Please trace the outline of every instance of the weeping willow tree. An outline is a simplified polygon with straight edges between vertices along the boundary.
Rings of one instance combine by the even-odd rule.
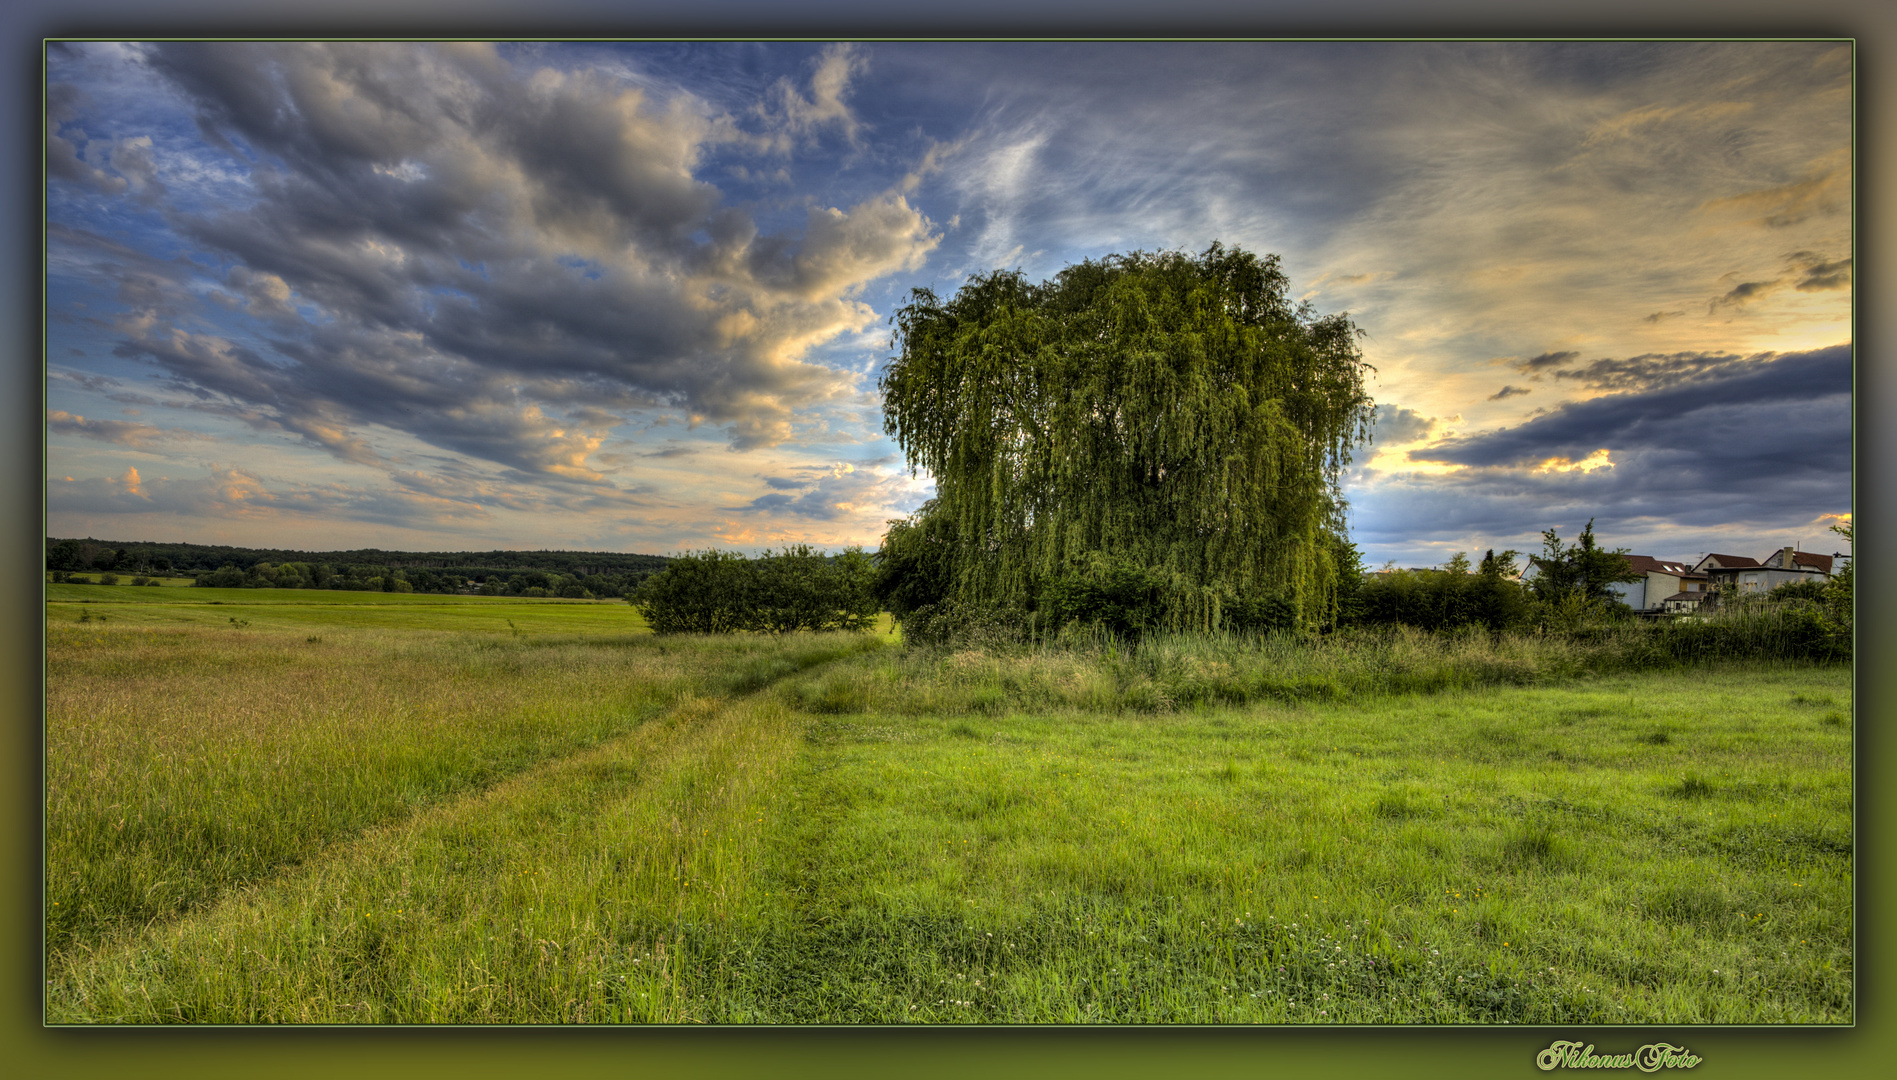
[[[1037,286],[1010,270],[974,277],[948,302],[922,289],[894,316],[896,355],[882,380],[886,427],[912,466],[935,477],[938,496],[913,519],[893,523],[883,548],[884,564],[913,569],[906,580],[961,606],[1034,611],[1056,585],[1134,570],[1153,584],[1159,626],[1211,630],[1230,623],[1233,605],[1268,598],[1301,626],[1329,622],[1335,613],[1341,563],[1350,559],[1338,481],[1354,447],[1367,441],[1373,412],[1354,326],[1342,315],[1323,317],[1292,301],[1277,259],[1215,244],[1202,255],[1136,253],[1080,263]]]

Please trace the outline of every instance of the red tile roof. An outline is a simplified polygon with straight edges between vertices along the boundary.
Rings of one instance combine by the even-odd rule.
[[[1819,570],[1823,573],[1829,575],[1832,571],[1833,558],[1829,555],[1801,552],[1794,552],[1793,566],[1808,566]]]

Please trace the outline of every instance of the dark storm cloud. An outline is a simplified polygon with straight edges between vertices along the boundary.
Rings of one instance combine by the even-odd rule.
[[[86,96],[79,88],[68,83],[50,82],[46,88],[45,165],[48,178],[76,183],[106,195],[125,192],[133,183],[125,177],[114,175],[101,165],[111,163],[113,144],[92,140],[79,123]],[[138,154],[134,152],[125,156],[123,165],[136,169]]]
[[[1713,375],[1700,381],[1607,396],[1557,407],[1517,427],[1457,438],[1411,453],[1413,459],[1468,466],[1447,475],[1378,475],[1353,497],[1353,536],[1368,547],[1390,551],[1483,536],[1498,544],[1555,526],[1570,535],[1592,518],[1601,537],[1685,536],[1686,550],[1707,546],[1721,535],[1780,534],[1786,526],[1849,510],[1851,503],[1851,347],[1840,346],[1808,352],[1740,358],[1694,354]]]
[[[1659,487],[1674,489],[1681,477],[1690,477],[1697,486],[1679,489],[1713,492],[1742,478],[1748,484],[1786,475],[1825,476],[1848,483],[1851,461],[1850,405],[1852,350],[1847,344],[1803,353],[1770,354],[1726,366],[1717,377],[1562,405],[1517,427],[1449,439],[1434,446],[1409,452],[1411,459],[1481,467],[1524,466],[1559,458],[1579,461],[1603,447],[1611,452],[1619,472],[1623,460],[1640,459],[1641,481],[1663,474],[1670,479]]]
[[[1595,519],[1597,533],[1612,546],[1620,546],[1616,538],[1655,532],[1693,536],[1683,550],[1706,550],[1723,534],[1752,531],[1773,532],[1851,508],[1850,471],[1800,465],[1810,444],[1795,436],[1773,442],[1781,461],[1770,454],[1752,455],[1747,461],[1713,462],[1703,455],[1645,453],[1616,457],[1615,467],[1584,472],[1533,472],[1499,469],[1473,469],[1446,476],[1388,478],[1353,499],[1352,534],[1365,547],[1388,550],[1477,536],[1500,547],[1506,537],[1527,539],[1544,528],[1557,527],[1570,539],[1588,519]]]
[[[61,242],[87,256],[89,277],[117,281],[121,301],[138,313],[118,352],[155,361],[175,381],[257,412],[349,461],[376,459],[358,428],[376,423],[526,472],[598,480],[584,460],[628,410],[670,407],[726,428],[735,447],[765,446],[791,439],[794,414],[857,393],[853,377],[800,359],[801,350],[874,319],[852,293],[870,278],[914,264],[934,243],[928,222],[893,192],[842,210],[811,206],[800,234],[769,236],[694,173],[707,146],[761,141],[683,93],[664,99],[597,72],[517,71],[491,46],[219,43],[156,45],[145,61],[192,102],[199,129],[249,170],[253,202],[204,214],[170,213],[175,232],[235,265],[215,275],[187,266],[160,276],[147,257],[72,230]],[[840,123],[850,61],[826,59],[802,114],[780,120],[804,134],[820,122]],[[226,310],[262,319],[268,338],[206,334],[183,319],[190,298],[180,287],[195,274],[202,294]],[[148,199],[164,193],[151,166],[149,138],[118,141],[112,159],[126,184]]]

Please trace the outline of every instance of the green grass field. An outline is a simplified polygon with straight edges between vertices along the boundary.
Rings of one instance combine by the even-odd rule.
[[[1850,669],[1755,662],[1574,678],[1567,655],[1524,643],[1477,663],[1476,646],[1398,639],[1323,683],[1320,658],[1170,640],[1136,658],[1102,649],[1003,654],[901,651],[890,634],[658,639],[621,603],[50,585],[48,589],[47,1018],[52,1023],[1850,1023],[1854,1019]]]

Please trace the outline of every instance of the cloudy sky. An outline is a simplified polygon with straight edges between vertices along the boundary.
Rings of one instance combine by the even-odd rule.
[[[888,317],[917,286],[951,294],[968,275],[1006,266],[1038,278],[1115,251],[1203,248],[1213,240],[1280,255],[1297,295],[1360,326],[1381,424],[1346,480],[1354,537],[1372,564],[1434,565],[1460,549],[1536,548],[1546,527],[1665,558],[1843,547],[1825,528],[1851,512],[1852,50],[1843,43],[707,44],[67,44],[47,53],[47,529],[50,535],[329,549],[587,548],[662,553],[707,546],[876,545],[885,524],[931,494],[883,434],[875,379],[889,356]]]

